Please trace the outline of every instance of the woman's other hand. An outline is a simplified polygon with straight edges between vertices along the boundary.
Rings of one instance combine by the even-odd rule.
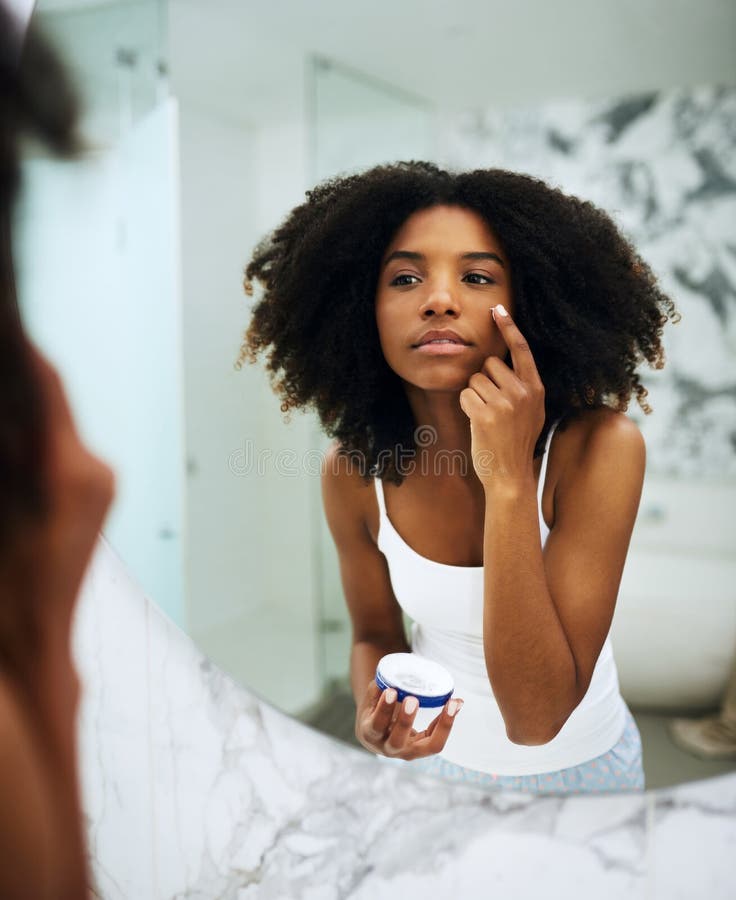
[[[397,703],[397,692],[391,688],[382,691],[375,681],[371,681],[363,700],[357,709],[355,734],[360,743],[369,750],[388,757],[411,760],[436,754],[442,751],[452,728],[456,716],[463,704],[463,699],[452,698],[445,705],[440,713],[424,731],[418,732],[412,728],[418,709],[418,701],[413,697],[406,697],[402,703]]]

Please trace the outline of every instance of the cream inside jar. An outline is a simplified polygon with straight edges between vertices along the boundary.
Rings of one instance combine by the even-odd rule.
[[[381,658],[377,665],[375,681],[381,690],[392,688],[396,690],[399,704],[408,696],[413,696],[419,701],[419,707],[414,722],[415,730],[424,730],[431,721],[440,713],[441,709],[454,693],[454,681],[452,676],[442,665],[413,653],[392,653]]]

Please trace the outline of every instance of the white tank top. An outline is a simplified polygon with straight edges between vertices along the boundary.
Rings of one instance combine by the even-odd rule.
[[[625,727],[625,704],[621,696],[609,631],[596,664],[588,691],[554,739],[544,745],[528,746],[514,744],[507,737],[504,722],[487,674],[483,646],[483,617],[484,591],[483,566],[457,566],[436,562],[417,553],[401,537],[387,518],[382,481],[376,477],[375,484],[380,514],[377,545],[386,558],[393,590],[401,607],[413,621],[411,640],[412,651],[443,665],[455,678],[455,695],[465,700],[441,756],[451,762],[478,771],[501,775],[527,775],[554,771],[581,764],[609,751],[619,740]],[[541,543],[544,547],[549,530],[542,516],[541,503],[551,440],[559,419],[550,427],[539,478],[538,501]]]

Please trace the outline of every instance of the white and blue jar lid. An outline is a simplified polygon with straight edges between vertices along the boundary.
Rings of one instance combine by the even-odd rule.
[[[454,691],[454,682],[450,673],[439,664],[413,653],[392,653],[381,658],[377,665],[375,681],[381,690],[392,688],[397,691],[398,702],[402,702],[405,697],[413,695],[419,702],[419,706],[425,708],[442,707],[450,698]]]

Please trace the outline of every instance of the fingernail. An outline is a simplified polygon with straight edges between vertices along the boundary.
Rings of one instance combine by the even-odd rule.
[[[418,707],[418,701],[414,696],[407,698],[405,705],[405,712],[410,715],[414,713]]]
[[[448,703],[447,712],[450,717],[454,717],[458,709],[458,703],[456,700],[452,700]]]
[[[495,312],[496,312],[502,316],[508,316],[507,312],[502,304],[498,304],[495,308]]]
[[[397,692],[393,689],[387,689],[385,693],[385,700],[386,704],[390,705],[394,703],[397,698]]]

